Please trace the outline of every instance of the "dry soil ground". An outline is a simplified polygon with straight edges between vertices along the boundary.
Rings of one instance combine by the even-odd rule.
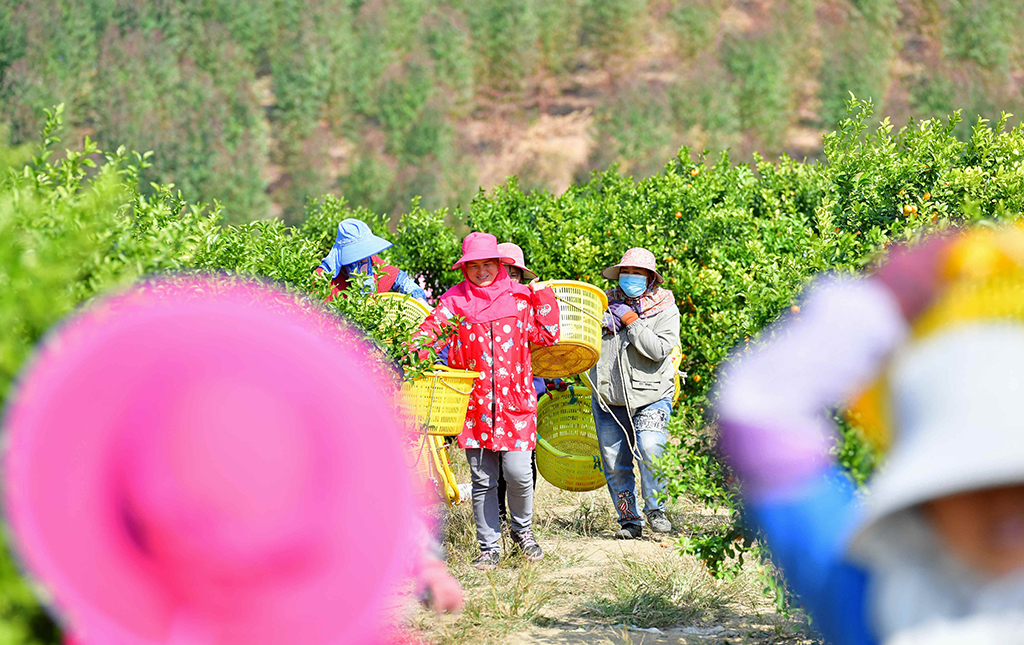
[[[778,614],[752,563],[733,581],[716,581],[695,558],[680,554],[676,543],[681,533],[656,538],[647,532],[642,540],[619,541],[612,538],[616,526],[606,489],[581,494],[561,491],[540,478],[537,487],[534,521],[535,531],[547,555],[541,562],[530,564],[517,555],[506,555],[498,569],[485,573],[468,566],[477,553],[471,509],[467,503],[445,510],[445,544],[449,554],[449,569],[463,583],[467,607],[459,615],[437,616],[411,602],[405,606],[405,621],[421,640],[444,644],[481,643],[507,643],[511,645],[556,644],[759,644],[813,645],[818,642],[799,613],[788,616]],[[698,525],[722,520],[714,512],[681,502],[671,506],[669,516],[680,529],[687,522]],[[452,457],[461,482],[468,480],[464,457],[456,450]]]

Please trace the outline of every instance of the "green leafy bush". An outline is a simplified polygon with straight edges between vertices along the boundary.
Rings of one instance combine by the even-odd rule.
[[[893,57],[897,54],[894,36],[899,14],[895,7],[883,2],[867,6],[862,10],[855,9],[845,12],[840,21],[826,25],[823,48],[823,59],[819,73],[822,104],[819,118],[826,128],[834,128],[846,115],[846,102],[851,94],[872,99],[878,104],[884,99],[890,80],[889,71]],[[933,114],[946,114],[946,108]]]
[[[960,119],[918,121],[896,131],[886,119],[873,128],[871,101],[850,100],[850,113],[825,140],[826,164],[798,162],[788,158],[737,165],[724,153],[713,160],[684,148],[657,174],[638,181],[613,169],[596,173],[557,196],[538,190],[524,192],[515,179],[472,200],[464,222],[457,213],[425,209],[414,199],[408,212],[397,218],[350,207],[344,200],[329,196],[306,202],[304,223],[293,228],[278,221],[225,225],[219,207],[195,203],[167,184],[140,191],[140,179],[151,166],[151,154],[104,153],[89,139],[82,150],[55,155],[64,108],[49,111],[41,145],[26,163],[24,149],[0,149],[0,159],[14,164],[0,180],[0,258],[0,324],[9,332],[0,338],[0,396],[6,396],[11,380],[43,333],[77,305],[103,291],[157,271],[210,270],[275,279],[299,295],[325,296],[329,283],[312,272],[331,246],[339,219],[358,216],[395,243],[386,258],[422,281],[437,296],[461,277],[449,267],[459,255],[461,234],[468,229],[487,231],[523,247],[528,265],[543,278],[577,279],[608,287],[599,273],[633,245],[652,250],[681,310],[682,367],[689,375],[670,428],[675,438],[661,464],[671,496],[686,495],[728,511],[724,522],[714,527],[688,526],[682,547],[702,558],[715,575],[729,576],[754,543],[738,524],[740,508],[727,471],[717,459],[708,391],[731,349],[741,347],[795,303],[808,278],[821,270],[858,271],[890,244],[966,222],[1019,217],[1024,208],[1024,126],[1006,130],[1007,114],[993,127],[979,119],[966,142],[953,136]],[[14,642],[53,642],[53,632],[9,567],[0,569],[0,586],[8,603],[0,608]],[[383,324],[374,304],[352,293],[332,305],[389,344],[392,359],[404,357],[395,325]],[[859,482],[870,472],[875,459],[847,425],[836,456]]]
[[[603,56],[621,53],[640,39],[647,8],[647,0],[583,0],[581,8],[582,12],[582,22],[581,31],[584,43],[592,46]]]
[[[948,36],[945,49],[950,56],[971,61],[984,68],[993,69],[1005,69],[1009,66],[1014,44],[1013,39],[1014,25],[1018,24],[1021,17],[1021,5],[1011,0],[986,0],[966,2],[962,0],[948,0],[943,8]]]

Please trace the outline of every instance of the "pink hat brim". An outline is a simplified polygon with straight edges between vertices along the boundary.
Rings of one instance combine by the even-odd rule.
[[[471,251],[458,260],[451,268],[451,270],[457,270],[466,262],[490,259],[496,259],[505,264],[514,264],[515,260],[510,257],[498,255],[485,251]]]
[[[217,297],[186,300],[131,294],[110,300],[74,319],[53,335],[23,377],[5,419],[7,446],[3,459],[5,507],[14,545],[28,571],[50,594],[54,608],[82,645],[151,645],[185,629],[215,637],[217,643],[370,643],[376,637],[386,599],[403,573],[415,530],[416,499],[390,402],[364,367],[367,358],[358,349],[323,335],[324,321],[284,303],[294,296],[250,288],[233,288]],[[160,372],[218,372],[218,366],[231,366],[246,385],[286,384],[307,419],[314,419],[317,453],[330,474],[316,521],[319,541],[326,546],[313,569],[256,592],[248,606],[261,609],[245,616],[223,616],[223,608],[185,607],[129,537],[116,500],[111,466],[134,408],[160,405],[176,393],[160,387]]]
[[[512,262],[507,262],[505,263],[520,269],[523,274],[523,278],[526,280],[532,280],[538,277],[537,274],[527,268],[520,263]]]

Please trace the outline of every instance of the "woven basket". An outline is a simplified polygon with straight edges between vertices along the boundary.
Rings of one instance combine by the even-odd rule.
[[[479,372],[453,369],[438,365],[433,370],[414,380],[404,384],[399,398],[401,415],[407,423],[416,426],[426,426],[425,431],[429,434],[453,436],[461,433],[464,423],[469,399],[475,380],[480,376]]]
[[[393,292],[379,293],[375,297],[384,310],[381,323],[392,323],[398,319],[404,319],[411,331],[415,331],[431,312],[429,308],[422,302],[407,295]]]
[[[583,387],[573,387],[567,392],[552,392],[539,401],[537,409],[537,466],[542,476],[551,484],[564,490],[582,492],[598,489],[606,484],[591,406],[591,391]]]
[[[602,331],[601,319],[608,303],[604,293],[592,285],[578,281],[556,280],[549,283],[559,303],[560,319],[560,339],[558,343],[550,347],[533,346],[531,350],[533,371],[534,375],[545,378],[563,378],[587,371],[597,363],[600,355]]]

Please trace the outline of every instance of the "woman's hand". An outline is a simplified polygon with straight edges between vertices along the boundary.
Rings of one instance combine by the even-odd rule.
[[[608,310],[622,326],[627,326],[636,320],[638,316],[632,308],[623,303],[613,303],[609,305]]]
[[[424,567],[420,574],[420,597],[423,604],[439,613],[444,612],[457,612],[462,609],[464,602],[462,589],[459,581],[449,574],[443,562],[431,559]]]
[[[531,282],[528,283],[528,287],[534,292],[542,290],[549,287],[549,284],[546,282],[542,282],[538,281],[538,278],[534,278]]]
[[[608,332],[613,334],[617,333],[621,326],[620,320],[611,313],[607,311],[603,314],[602,321],[602,325]]]

